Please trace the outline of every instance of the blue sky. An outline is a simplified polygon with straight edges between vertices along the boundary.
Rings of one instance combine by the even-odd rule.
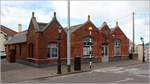
[[[136,44],[137,44],[141,43],[140,38],[141,36],[144,37],[145,42],[149,42],[150,25],[149,14],[150,14],[149,9],[150,11],[149,1],[130,1],[126,0],[128,1],[71,1],[71,25],[79,24],[83,23],[87,20],[87,16],[91,14],[91,19],[94,24],[99,28],[101,27],[103,22],[106,21],[110,28],[113,28],[118,20],[119,24],[119,25],[122,30],[127,36],[128,38],[132,40],[132,13],[134,10],[135,14],[135,40]],[[17,31],[18,24],[22,23],[23,27],[23,30],[26,30],[28,28],[31,17],[32,11],[34,11],[38,22],[46,22],[46,23],[50,22],[53,16],[53,12],[56,11],[57,15],[57,17],[63,27],[67,27],[67,1],[57,1],[51,0],[53,1],[49,1],[45,0],[47,1],[1,1],[1,24],[10,28]]]

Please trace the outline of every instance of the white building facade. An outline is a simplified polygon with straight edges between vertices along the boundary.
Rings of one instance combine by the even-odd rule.
[[[145,60],[145,61],[149,61],[150,53],[149,51],[150,49],[149,45],[150,43],[148,43],[144,45],[144,52]],[[138,44],[140,45],[137,45],[138,56],[138,60],[142,61],[143,59],[143,45],[142,44]]]
[[[10,37],[14,37],[12,36],[18,33],[2,25],[0,25],[0,56],[2,57],[6,56],[5,49],[5,42],[10,39],[12,38]]]

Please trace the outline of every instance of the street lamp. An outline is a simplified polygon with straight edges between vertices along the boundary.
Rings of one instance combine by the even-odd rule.
[[[90,70],[92,67],[91,68],[92,64],[92,41],[91,37],[92,33],[92,27],[88,27],[90,28],[87,30],[89,30],[90,40],[90,60],[89,64],[90,66]]]
[[[112,37],[115,38],[115,34],[112,34]]]
[[[62,73],[61,70],[61,63],[60,52],[60,48],[61,46],[60,45],[61,41],[60,43],[61,39],[61,35],[62,29],[60,26],[58,29],[58,49],[59,47],[58,54],[58,61],[57,74],[61,74]]]
[[[145,62],[145,58],[144,51],[144,39],[145,38],[141,37],[141,40],[143,48],[143,60],[141,61]]]

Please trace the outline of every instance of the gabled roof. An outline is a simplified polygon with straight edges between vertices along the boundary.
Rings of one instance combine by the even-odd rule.
[[[56,12],[54,12],[54,14],[53,18],[49,23],[37,22],[35,16],[34,18],[34,13],[32,13],[32,16],[31,21],[33,24],[36,32],[42,32],[46,30],[49,26],[50,25],[55,21],[56,22],[62,27],[58,21],[56,17]]]
[[[26,38],[27,31],[28,30],[21,32],[15,35],[9,40],[4,44],[10,44],[23,43],[27,41],[27,36]]]
[[[102,26],[98,29],[102,30],[104,28],[108,28],[110,31],[110,29],[106,22],[103,22]]]
[[[79,29],[84,25],[87,23],[90,23],[95,26],[96,30],[99,31],[99,30],[90,20],[90,16],[88,14],[88,19],[85,23],[76,25],[70,26],[70,32],[72,33]],[[67,33],[68,28],[69,27],[65,27],[64,29]]]
[[[117,24],[114,28],[111,28],[111,33],[112,33],[118,28],[127,39],[127,37],[124,33]]]
[[[9,36],[13,36],[13,35],[17,34],[17,32],[9,28],[2,25],[0,25],[0,30]]]
[[[35,29],[36,32],[39,32],[40,30],[40,29],[35,17],[32,16],[30,24],[31,23],[33,23],[33,25]]]
[[[45,31],[54,21],[56,22],[62,27],[58,21],[54,12],[54,16],[52,20],[41,29],[41,32]]]
[[[34,13],[33,11],[32,16],[30,24],[33,23],[33,25],[35,29],[36,32],[43,32],[46,28],[47,30],[48,26],[52,24],[52,22],[57,21],[59,23],[57,20],[55,16],[53,18],[51,22],[49,23],[47,23],[37,22],[35,16],[34,18]],[[27,35],[28,31],[27,30],[22,32],[21,32],[17,34],[16,35],[6,42],[6,44],[11,44],[22,43],[27,41]],[[61,24],[59,24],[59,25],[60,25]]]

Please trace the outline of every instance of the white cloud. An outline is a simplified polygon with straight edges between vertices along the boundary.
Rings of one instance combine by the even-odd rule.
[[[97,17],[105,19],[105,18],[107,19],[111,18],[111,19],[120,17],[125,16],[133,12],[133,11],[140,10],[148,10],[148,5],[149,5],[148,3],[143,1],[144,2],[138,1],[134,2],[128,1],[71,1],[71,10],[70,8],[71,12],[71,18],[77,18],[81,19],[86,18],[89,13],[92,17],[92,18],[97,19]],[[54,7],[54,11],[55,10],[60,14],[59,16],[63,18],[63,17],[66,18],[67,16],[67,2],[63,1],[53,1],[51,2],[53,7]]]
[[[150,33],[149,28],[150,27],[149,24],[146,23],[149,23],[149,19],[147,18],[136,18],[136,14],[135,16],[135,21],[134,19],[135,23],[134,21],[135,25],[135,28],[134,26],[135,30],[135,43],[140,44],[141,43],[140,38],[140,37],[144,37],[145,41],[148,42],[149,42],[150,38],[149,40]],[[133,28],[132,19],[131,21],[132,17],[130,16],[125,19],[124,20],[124,24],[121,24],[120,26],[123,31],[127,36],[128,38],[132,40]]]
[[[23,26],[23,30],[27,29],[30,21],[31,15],[32,17],[32,13],[34,10],[37,21],[42,22],[46,22],[48,23],[50,21],[52,17],[52,13],[49,12],[51,11],[47,11],[47,14],[44,14],[43,10],[39,10],[35,7],[32,5],[35,4],[36,6],[35,2],[29,1],[16,1],[18,2],[12,1],[4,1],[2,2],[1,15],[1,24],[6,25],[11,28],[17,31],[18,24],[22,24]],[[41,5],[41,7],[44,6],[42,7],[46,7],[43,5],[45,4]],[[27,9],[27,7],[29,7],[32,9]],[[38,4],[40,3],[38,2],[37,2]],[[10,25],[12,26],[9,26]]]
[[[96,21],[100,21],[98,22],[96,22],[98,27],[101,26],[102,23],[99,23],[105,21],[106,21],[110,27],[114,27],[115,25],[115,21],[119,21],[120,26],[123,31],[127,36],[128,38],[132,40],[132,14],[133,10],[135,13],[135,37],[136,43],[141,43],[139,39],[141,35],[142,36],[143,36],[148,43],[149,39],[149,24],[148,20],[145,19],[148,18],[149,15],[148,14],[150,9],[149,8],[149,1],[71,1],[71,20],[75,19],[79,19],[85,21],[87,20],[87,16],[88,14],[91,15],[91,18],[94,23],[95,19]],[[55,2],[52,2],[54,10],[55,10],[60,14],[59,17],[63,18],[67,18],[67,8],[66,6],[67,2],[61,1],[63,2],[57,1],[59,2],[53,1]],[[136,17],[137,16],[144,17],[142,16],[147,15],[146,18],[142,18]],[[79,24],[77,21],[76,24]],[[146,22],[146,23],[143,22],[147,21]],[[145,24],[148,23],[148,25]],[[73,21],[72,21],[71,22],[75,22]],[[76,23],[72,23],[74,24]]]
[[[83,21],[84,23],[87,19],[87,16],[88,14],[92,16],[91,17],[92,21],[99,27],[103,23],[101,22],[106,21],[110,27],[114,27],[115,25],[115,21],[119,21],[120,26],[127,36],[132,40],[132,13],[133,11],[137,14],[134,16],[139,15],[141,17],[146,16],[144,18],[135,17],[135,27],[136,33],[135,37],[137,37],[136,40],[137,43],[139,43],[139,36],[143,36],[148,42],[149,34],[148,30],[149,26],[149,20],[146,20],[146,18],[150,15],[144,16],[149,13],[149,1],[71,1],[71,24],[79,24]],[[47,22],[51,21],[53,14],[52,10],[53,11],[56,11],[57,15],[58,18],[62,20],[59,20],[61,24],[64,24],[63,26],[66,26],[66,24],[62,23],[65,21],[63,20],[67,21],[67,1],[16,1],[2,1],[1,15],[1,23],[11,28],[11,27],[17,30],[17,24],[20,23],[24,25],[25,29],[28,27],[31,15],[31,12],[34,11],[35,13],[35,15],[38,21],[43,22]],[[145,23],[143,22],[146,21]],[[142,16],[141,14],[142,12]]]

